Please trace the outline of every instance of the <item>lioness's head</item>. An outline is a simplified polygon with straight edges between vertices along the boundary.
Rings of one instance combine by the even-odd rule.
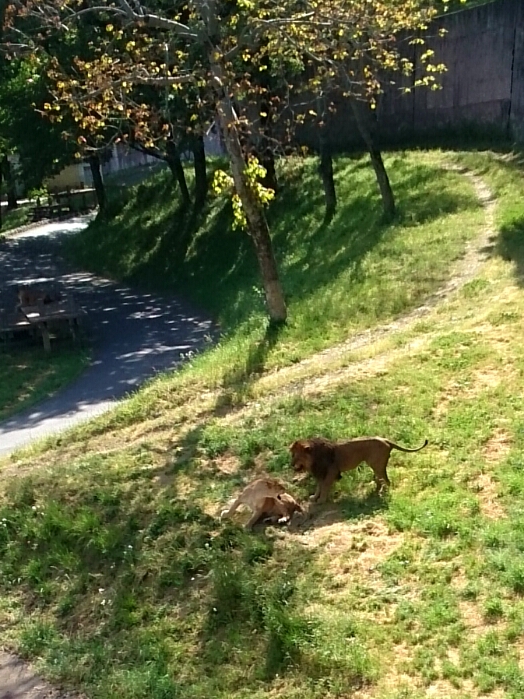
[[[291,458],[291,463],[292,467],[295,472],[310,472],[313,460],[312,447],[308,440],[297,440],[290,446]]]
[[[292,516],[296,512],[303,513],[304,511],[302,506],[289,494],[285,492],[277,495],[277,499],[283,504],[287,512],[288,516]]]

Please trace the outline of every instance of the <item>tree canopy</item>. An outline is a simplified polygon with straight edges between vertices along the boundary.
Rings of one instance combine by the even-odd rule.
[[[293,112],[295,123],[309,116],[318,119],[315,107],[320,97],[337,88],[351,102],[362,101],[373,108],[385,82],[390,83],[398,76],[411,76],[416,68],[403,49],[404,44],[423,44],[422,33],[437,12],[437,3],[417,0],[196,0],[44,0],[11,0],[6,11],[7,28],[6,41],[11,55],[27,55],[44,62],[53,85],[53,99],[46,108],[56,123],[68,123],[78,146],[96,147],[115,135],[130,134],[148,147],[176,132],[197,133],[207,115],[214,114],[222,132],[229,157],[239,216],[253,239],[262,274],[271,320],[282,321],[286,319],[286,306],[262,205],[272,196],[258,182],[263,172],[246,149],[246,141],[262,131],[266,137],[274,120],[301,101],[310,104],[304,113]],[[436,89],[439,74],[445,70],[430,50],[421,51],[415,84]],[[375,156],[377,176],[384,185],[383,166]],[[145,96],[149,87],[162,92],[152,101]],[[368,143],[373,160],[373,144]]]

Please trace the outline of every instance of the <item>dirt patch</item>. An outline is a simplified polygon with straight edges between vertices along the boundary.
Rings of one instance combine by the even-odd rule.
[[[468,632],[475,637],[479,637],[490,631],[501,631],[505,628],[505,624],[503,620],[490,622],[486,620],[481,611],[478,601],[461,600],[459,603],[459,608],[462,616],[462,620]]]
[[[401,697],[405,695],[410,696],[413,689],[421,687],[421,682],[420,678],[412,674],[408,674],[407,668],[413,659],[413,649],[403,642],[395,645],[388,659],[392,661],[388,666],[387,673],[378,682],[375,686],[357,691],[351,695],[351,699],[375,699],[384,695],[390,696],[391,693],[396,697]],[[382,658],[382,662],[384,667],[386,663],[386,658]]]
[[[485,445],[482,452],[482,456],[487,463],[492,464],[498,463],[504,459],[508,454],[511,448],[511,435],[502,428],[497,428]]]
[[[478,491],[478,499],[481,511],[486,518],[496,520],[505,517],[505,512],[498,500],[497,487],[490,474],[486,473],[482,473],[475,479],[475,486]]]
[[[523,672],[524,670],[524,645],[522,641],[523,640],[520,640],[516,647],[517,654],[518,658],[519,667]]]
[[[498,368],[488,368],[480,369],[473,373],[472,386],[473,393],[478,393],[487,388],[494,388],[498,386],[503,379],[507,378],[506,372],[500,367]]]
[[[309,548],[317,548],[321,546],[332,554],[336,555],[349,550],[360,552],[359,562],[367,562],[369,568],[373,560],[381,560],[391,553],[403,540],[403,534],[396,532],[391,532],[385,522],[379,519],[365,520],[353,523],[334,521],[340,514],[338,509],[331,509],[314,516],[314,526],[296,539]]]
[[[426,690],[426,697],[429,699],[450,699],[453,697],[463,695],[463,690],[455,687],[447,680],[439,679],[431,684]]]
[[[466,588],[468,584],[468,580],[463,569],[458,569],[453,575],[451,582],[451,587],[455,590],[461,592]]]
[[[449,409],[450,404],[459,396],[463,389],[463,385],[455,381],[452,381],[443,389],[435,407],[433,411],[433,416],[438,419],[445,416]]]
[[[493,367],[486,367],[473,371],[470,378],[460,381],[452,381],[446,385],[442,392],[434,409],[433,413],[436,418],[440,418],[446,415],[451,404],[458,401],[462,401],[477,397],[484,391],[490,389],[494,389],[502,383],[510,381],[513,375],[513,371],[509,363],[503,366]]]
[[[216,470],[220,473],[224,475],[228,476],[236,474],[239,470],[241,465],[239,458],[231,454],[225,454],[213,460],[213,465]]]
[[[477,604],[473,602],[463,600],[459,602],[459,607],[464,624],[468,630],[476,635],[480,635],[487,630],[487,625]]]
[[[496,689],[488,694],[479,693],[472,680],[464,680],[460,688],[455,687],[452,683],[447,680],[439,679],[431,684],[426,690],[426,695],[427,699],[451,699],[454,697],[458,697],[462,698],[466,695],[476,699],[502,699],[506,696],[503,690]]]
[[[379,570],[379,565],[405,542],[405,534],[390,531],[385,522],[380,519],[366,520],[352,523],[329,520],[336,519],[337,512],[325,512],[322,520],[316,521],[314,528],[301,535],[289,532],[287,546],[291,540],[293,546],[297,544],[322,552],[319,561],[327,577],[325,584],[326,588],[325,599],[343,594],[356,582],[371,587],[375,594],[387,586]],[[373,623],[386,623],[390,621],[396,605],[388,604],[373,612]]]
[[[493,690],[488,694],[478,692],[473,681],[469,679],[465,679],[463,683],[463,689],[473,697],[477,699],[505,699],[506,695],[503,689],[497,688]]]

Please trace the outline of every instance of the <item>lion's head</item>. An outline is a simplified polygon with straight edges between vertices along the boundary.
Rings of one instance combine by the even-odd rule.
[[[296,512],[302,513],[304,512],[303,508],[300,503],[295,500],[292,496],[285,492],[277,495],[277,499],[282,503],[286,512],[290,517]]]
[[[306,472],[311,474],[317,478],[324,478],[326,474],[333,464],[335,456],[335,448],[332,442],[328,440],[320,438],[312,438],[314,439],[296,440],[290,447],[292,468],[296,472]]]
[[[290,446],[291,458],[291,465],[294,471],[298,473],[303,472],[311,472],[311,468],[313,460],[312,447],[308,440],[297,440]]]

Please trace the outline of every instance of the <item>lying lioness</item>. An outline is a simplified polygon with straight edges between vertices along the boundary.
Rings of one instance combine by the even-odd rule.
[[[226,509],[221,512],[220,517],[231,516],[241,504],[245,504],[252,510],[253,514],[245,525],[245,529],[251,529],[258,521],[265,520],[281,523],[289,522],[295,512],[303,512],[301,505],[290,495],[285,492],[285,488],[275,479],[260,477],[248,484],[234,502]]]
[[[18,292],[18,300],[19,302],[17,306],[19,308],[23,306],[36,306],[40,301],[44,304],[52,303],[60,299],[60,294],[57,292],[52,292],[36,287],[19,287]]]
[[[342,442],[335,442],[321,438],[308,439],[296,441],[290,446],[292,466],[296,472],[306,472],[312,475],[317,481],[317,490],[310,500],[322,503],[326,501],[328,493],[336,479],[340,479],[342,472],[354,469],[361,463],[365,462],[373,469],[378,492],[390,483],[387,473],[387,466],[392,449],[397,449],[404,452],[416,452],[424,448],[428,443],[427,438],[421,447],[413,449],[404,448],[387,439],[379,437],[362,437]]]

